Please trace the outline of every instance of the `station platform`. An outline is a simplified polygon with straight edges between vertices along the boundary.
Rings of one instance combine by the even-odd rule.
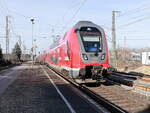
[[[0,74],[1,78],[3,75],[3,79],[0,79],[0,90],[4,90],[0,92],[0,113],[52,113],[100,113],[107,112],[107,110],[93,102],[76,89],[72,88],[72,86],[57,76],[53,72],[48,70],[46,66],[34,65],[33,67],[30,62],[6,71]],[[1,81],[5,81],[5,84],[4,82],[2,83]],[[6,86],[4,87],[2,89],[2,86]]]

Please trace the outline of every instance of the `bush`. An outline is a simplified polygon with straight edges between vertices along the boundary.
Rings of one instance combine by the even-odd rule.
[[[7,66],[12,64],[12,62],[7,60],[0,60],[0,66]]]

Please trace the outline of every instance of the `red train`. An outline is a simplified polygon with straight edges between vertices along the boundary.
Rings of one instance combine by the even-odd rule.
[[[41,61],[46,63],[54,68],[59,71],[66,74],[74,80],[79,83],[83,83],[96,82],[102,79],[105,74],[106,72],[107,74],[107,68],[109,68],[110,67],[108,59],[108,50],[105,32],[104,31],[101,27],[89,21],[80,21],[65,34],[65,36],[60,39],[51,46],[40,58]]]

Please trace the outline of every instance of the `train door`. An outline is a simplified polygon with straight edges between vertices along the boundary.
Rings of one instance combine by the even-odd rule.
[[[71,55],[70,47],[68,41],[67,42],[67,53],[68,61],[68,65],[71,69],[72,68]]]

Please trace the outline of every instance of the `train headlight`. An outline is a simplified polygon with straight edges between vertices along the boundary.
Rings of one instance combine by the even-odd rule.
[[[102,54],[101,59],[102,60],[106,59],[105,58],[105,54]]]
[[[88,58],[86,54],[82,54],[84,60],[88,60]]]

